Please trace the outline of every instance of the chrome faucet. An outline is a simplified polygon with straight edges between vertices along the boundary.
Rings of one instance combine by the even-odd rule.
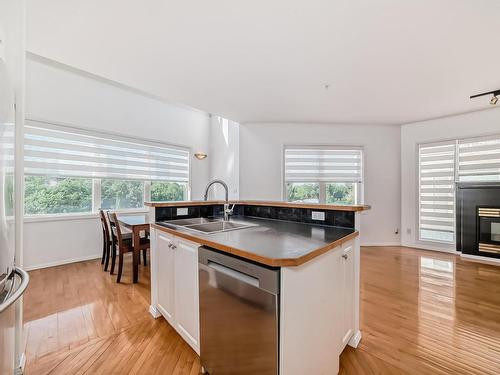
[[[216,179],[211,181],[207,184],[205,191],[204,198],[205,201],[209,200],[208,199],[208,195],[210,187],[215,184],[219,184],[223,186],[225,190],[225,195],[224,214],[224,221],[229,221],[229,216],[233,214],[233,211],[235,204],[230,205],[228,201],[228,188],[227,184],[223,181],[219,179]]]

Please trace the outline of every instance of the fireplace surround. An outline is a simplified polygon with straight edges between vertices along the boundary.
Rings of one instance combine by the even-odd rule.
[[[457,236],[456,249],[464,254],[496,258],[500,258],[500,182],[492,183],[457,183],[456,198],[456,224]]]

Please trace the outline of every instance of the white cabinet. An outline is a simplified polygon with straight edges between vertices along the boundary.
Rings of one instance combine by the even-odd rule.
[[[162,314],[170,324],[174,323],[173,319],[174,313],[174,295],[175,291],[174,270],[175,265],[174,252],[172,249],[174,237],[167,234],[159,233],[157,236],[157,267],[158,281],[157,285],[158,291],[158,306]]]
[[[355,309],[355,283],[357,275],[356,268],[356,242],[351,240],[297,267],[285,267],[281,268],[280,315],[280,373],[288,375],[319,374],[337,374],[339,369],[339,356],[354,335],[356,318]]]
[[[157,308],[164,317],[189,344],[199,353],[199,306],[198,283],[198,250],[199,244],[176,237],[167,233],[156,231],[156,248],[155,253],[157,257],[156,267],[157,277]]]
[[[347,246],[342,249],[342,289],[343,293],[342,304],[342,316],[341,320],[342,324],[342,343],[341,348],[343,350],[351,338],[354,332],[354,309],[355,311],[354,301],[355,265],[354,260],[355,256],[352,244]]]
[[[192,346],[199,347],[199,297],[198,292],[199,288],[198,281],[198,247],[201,245],[181,239],[177,239],[174,251],[175,257],[175,268],[174,272],[175,276],[175,319],[178,330],[185,340],[189,342]]]

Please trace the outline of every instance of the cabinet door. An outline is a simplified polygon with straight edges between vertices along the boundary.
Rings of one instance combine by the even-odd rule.
[[[342,349],[346,346],[353,333],[354,327],[354,252],[352,246],[348,246],[342,251],[343,271],[343,313],[343,328]]]
[[[198,247],[201,245],[182,239],[177,239],[175,251],[175,310],[176,324],[179,332],[187,342],[188,341],[197,351],[199,347],[199,296],[198,292],[199,288],[198,283]]]
[[[157,241],[157,246],[158,260],[157,264],[158,280],[158,306],[160,311],[168,321],[172,324],[174,317],[174,289],[175,285],[174,272],[174,255],[175,253],[173,248],[174,242],[174,237],[166,234],[158,234]]]

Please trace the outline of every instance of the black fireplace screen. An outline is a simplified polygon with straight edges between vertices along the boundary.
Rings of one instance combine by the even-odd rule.
[[[480,252],[495,253],[500,254],[500,208],[496,207],[478,207],[477,211],[478,229],[478,248]]]

